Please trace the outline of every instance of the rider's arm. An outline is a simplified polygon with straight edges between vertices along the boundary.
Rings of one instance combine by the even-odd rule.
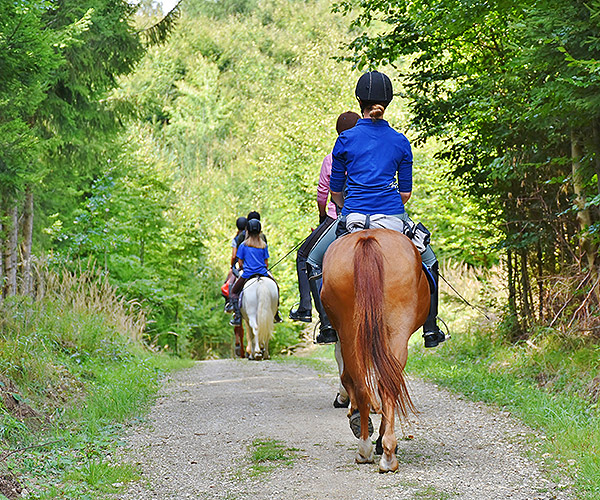
[[[410,192],[400,192],[403,204],[407,204],[405,203],[410,199],[412,192],[413,191],[408,191]]]
[[[320,220],[327,216],[327,208],[331,170],[331,164],[332,160],[331,155],[327,155],[323,160],[320,172],[317,193],[317,205],[318,207]]]
[[[232,250],[231,263],[231,267],[233,267],[235,265],[237,252],[237,247],[233,247]]]
[[[344,204],[344,198],[342,194],[346,180],[346,153],[344,147],[345,139],[342,134],[336,141],[332,155],[332,164],[330,180],[330,185],[331,199],[338,207],[342,207]]]
[[[341,192],[337,192],[331,191],[331,198],[336,205],[341,208],[344,204],[344,200],[343,195]]]

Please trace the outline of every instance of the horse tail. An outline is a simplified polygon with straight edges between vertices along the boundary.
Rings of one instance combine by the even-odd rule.
[[[269,278],[259,278],[257,284],[257,324],[259,335],[259,342],[264,343],[269,341],[273,328],[273,320],[275,312],[272,311],[270,287],[268,282]]]
[[[407,417],[409,410],[415,410],[406,385],[403,366],[390,350],[390,334],[384,319],[384,260],[380,245],[375,237],[370,235],[359,238],[355,246],[353,263],[354,273],[355,307],[354,322],[357,326],[356,341],[356,357],[359,368],[363,374],[371,400],[375,401],[375,394],[378,389],[382,398],[394,404],[402,416]]]

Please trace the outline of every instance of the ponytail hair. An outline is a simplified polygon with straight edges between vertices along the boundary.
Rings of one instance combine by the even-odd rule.
[[[261,248],[266,248],[266,243],[262,237],[262,233],[249,233],[243,243],[248,247]]]
[[[384,114],[385,109],[383,105],[381,104],[374,104],[370,107],[369,111],[369,115],[370,117],[373,122],[382,119]]]

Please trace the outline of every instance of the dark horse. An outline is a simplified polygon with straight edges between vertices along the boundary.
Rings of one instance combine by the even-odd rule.
[[[351,404],[349,415],[352,430],[360,441],[356,458],[357,463],[372,463],[374,459],[373,446],[369,438],[370,426],[369,411],[373,409],[382,414],[377,448],[382,455],[379,465],[380,472],[396,471],[398,467],[396,455],[397,439],[394,432],[395,412],[404,417],[414,408],[406,384],[404,370],[407,359],[409,337],[424,323],[428,313],[430,298],[429,284],[422,267],[420,254],[410,240],[401,233],[386,229],[370,229],[356,232],[340,238],[329,247],[323,263],[323,286],[321,294],[323,304],[338,334],[344,363],[342,382],[350,396]]]

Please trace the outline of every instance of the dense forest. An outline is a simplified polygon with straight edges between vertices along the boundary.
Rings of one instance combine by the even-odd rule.
[[[258,209],[268,236],[274,275],[281,284],[283,314],[296,301],[294,249],[318,223],[315,189],[321,162],[335,141],[334,120],[340,112],[357,107],[352,93],[360,72],[374,67],[391,75],[397,96],[388,110],[390,123],[409,137],[415,150],[415,190],[408,211],[432,230],[434,248],[443,261],[459,262],[501,277],[506,289],[506,301],[497,305],[502,318],[497,330],[511,343],[551,330],[593,341],[598,338],[600,186],[600,103],[598,89],[600,4],[596,2],[383,1],[209,0],[184,0],[167,14],[153,1],[92,0],[0,1],[0,200],[2,297],[6,302],[22,296],[42,297],[46,273],[93,272],[113,285],[133,309],[142,310],[148,320],[142,335],[148,343],[198,357],[227,355],[232,333],[222,309],[219,287],[226,276],[236,217]],[[275,342],[282,347],[298,341],[299,328],[287,322],[277,327]]]

